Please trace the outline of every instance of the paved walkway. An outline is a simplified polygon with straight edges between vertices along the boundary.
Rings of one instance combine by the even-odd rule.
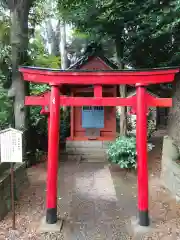
[[[136,192],[136,188],[134,184],[130,186],[130,181],[126,178],[126,182],[120,181],[116,181],[116,178],[113,179],[107,165],[92,163],[82,163],[79,165],[74,166],[74,174],[69,170],[72,163],[70,165],[66,164],[63,169],[69,177],[65,178],[65,181],[63,185],[68,188],[64,191],[61,189],[64,202],[68,202],[65,212],[68,212],[68,220],[64,227],[65,238],[71,240],[75,239],[79,240],[92,239],[102,240],[111,239],[130,239],[125,226],[128,222],[130,216],[136,214],[135,208],[136,204],[135,198]],[[127,188],[132,190],[126,196]],[[67,189],[73,189],[70,193]],[[121,198],[121,202],[119,202],[119,198]],[[117,197],[117,190],[119,195]]]
[[[6,217],[4,221],[0,222],[0,239],[17,240],[15,239],[34,240],[56,239],[71,240],[119,240],[136,239],[131,230],[130,223],[131,217],[136,215],[137,211],[136,207],[137,199],[136,173],[122,171],[117,168],[108,166],[108,164],[88,163],[79,163],[72,160],[67,162],[61,162],[59,174],[59,203],[58,210],[60,214],[65,220],[61,233],[38,234],[36,231],[40,220],[44,214],[44,200],[46,191],[45,187],[46,173],[46,169],[44,164],[28,169],[28,173],[30,181],[30,187],[24,193],[16,209],[17,215],[17,231],[12,233],[10,230],[11,222],[11,213]],[[150,214],[153,221],[152,225],[153,229],[148,234],[144,234],[143,238],[137,240],[176,240],[180,239],[180,205],[172,198],[170,194],[160,183],[159,177],[160,165],[160,142],[156,142],[156,147],[150,155],[149,161],[150,177]]]

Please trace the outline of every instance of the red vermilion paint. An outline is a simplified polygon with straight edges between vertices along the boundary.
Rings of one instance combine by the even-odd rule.
[[[56,209],[57,207],[57,184],[58,168],[59,148],[59,126],[60,112],[59,105],[60,107],[59,100],[59,87],[57,86],[51,86],[50,103],[49,102],[50,110],[49,120],[48,133],[48,156],[47,177],[47,194],[46,205],[47,209]]]

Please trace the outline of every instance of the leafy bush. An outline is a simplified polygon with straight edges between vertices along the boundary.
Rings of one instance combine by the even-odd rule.
[[[123,136],[119,136],[121,137],[116,138],[115,142],[109,144],[109,146],[107,152],[109,161],[113,163],[117,164],[121,167],[119,168],[136,168],[136,160],[137,156],[136,147],[136,138],[131,136],[126,136],[128,137]],[[151,151],[154,146],[150,143],[148,143],[148,147],[147,151]]]
[[[120,167],[121,168],[136,168],[136,139],[133,137],[124,137],[120,136],[112,143],[110,143],[107,153],[108,154],[108,158],[110,162],[118,164]]]

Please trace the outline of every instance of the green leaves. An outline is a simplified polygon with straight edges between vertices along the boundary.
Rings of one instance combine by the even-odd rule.
[[[136,139],[133,137],[126,137],[122,136],[124,137],[118,137],[114,142],[110,144],[107,152],[108,156],[110,162],[118,164],[120,167],[121,168],[136,168]]]
[[[10,28],[9,21],[8,17],[4,16],[2,16],[2,19],[0,21],[0,41],[2,45],[5,45],[9,43],[10,41]]]
[[[136,138],[134,137],[129,136],[125,137],[126,136],[121,136],[117,138],[116,138],[115,142],[109,144],[109,146],[107,152],[109,161],[113,163],[117,164],[121,167],[119,168],[135,168],[137,167],[137,163],[136,161],[137,157],[136,146]],[[153,147],[154,146],[150,143],[148,143],[147,150],[147,151],[151,151]]]
[[[37,56],[34,60],[33,64],[34,66],[38,66],[48,68],[54,68],[58,69],[60,66],[60,57],[58,57],[51,55],[46,55],[44,56]]]
[[[4,77],[1,71],[0,73],[0,129],[7,127],[8,127],[8,126],[11,122],[12,114],[11,116],[12,110],[11,112],[12,106],[11,100],[8,98],[7,94],[7,92],[3,87]]]
[[[63,1],[59,1],[58,6],[68,21],[73,23],[77,28],[83,32],[87,32],[91,35],[100,36],[99,39],[103,39],[106,34],[113,39],[117,38],[124,40],[124,54],[122,58],[123,62],[136,68],[149,68],[166,66],[179,64],[180,58],[179,52],[180,20],[180,0],[158,1],[152,1],[148,0],[144,1],[140,0],[130,0],[132,1],[118,0],[103,1],[97,0],[89,1],[81,0],[67,0]]]
[[[42,37],[41,36],[39,32],[37,31],[33,40],[29,45],[29,50],[28,52],[32,62],[32,65],[41,67],[50,68],[59,68],[60,66],[60,57],[58,57],[48,54],[48,53],[45,48]]]

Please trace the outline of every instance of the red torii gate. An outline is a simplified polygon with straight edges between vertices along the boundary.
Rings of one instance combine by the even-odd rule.
[[[57,179],[58,169],[59,129],[60,115],[59,106],[131,106],[135,109],[137,117],[136,135],[138,163],[138,199],[139,221],[139,226],[149,226],[148,201],[148,178],[147,155],[147,118],[146,114],[149,106],[172,107],[172,98],[156,98],[150,95],[146,91],[146,86],[150,84],[167,83],[173,81],[176,73],[179,72],[179,68],[171,68],[157,69],[138,71],[127,70],[123,71],[97,71],[93,72],[89,71],[65,71],[39,68],[29,67],[20,67],[19,71],[22,72],[25,81],[48,84],[51,86],[51,91],[43,96],[25,96],[25,105],[34,105],[42,106],[42,110],[41,113],[49,113],[48,142],[48,162],[47,179],[46,214],[46,222],[52,224],[57,222]],[[102,97],[102,85],[119,85],[121,84],[135,85],[136,89],[136,95],[129,98]],[[74,85],[72,84],[83,85],[94,85],[94,97],[73,97],[60,95],[60,88],[64,85]],[[48,110],[44,109],[48,105]]]

